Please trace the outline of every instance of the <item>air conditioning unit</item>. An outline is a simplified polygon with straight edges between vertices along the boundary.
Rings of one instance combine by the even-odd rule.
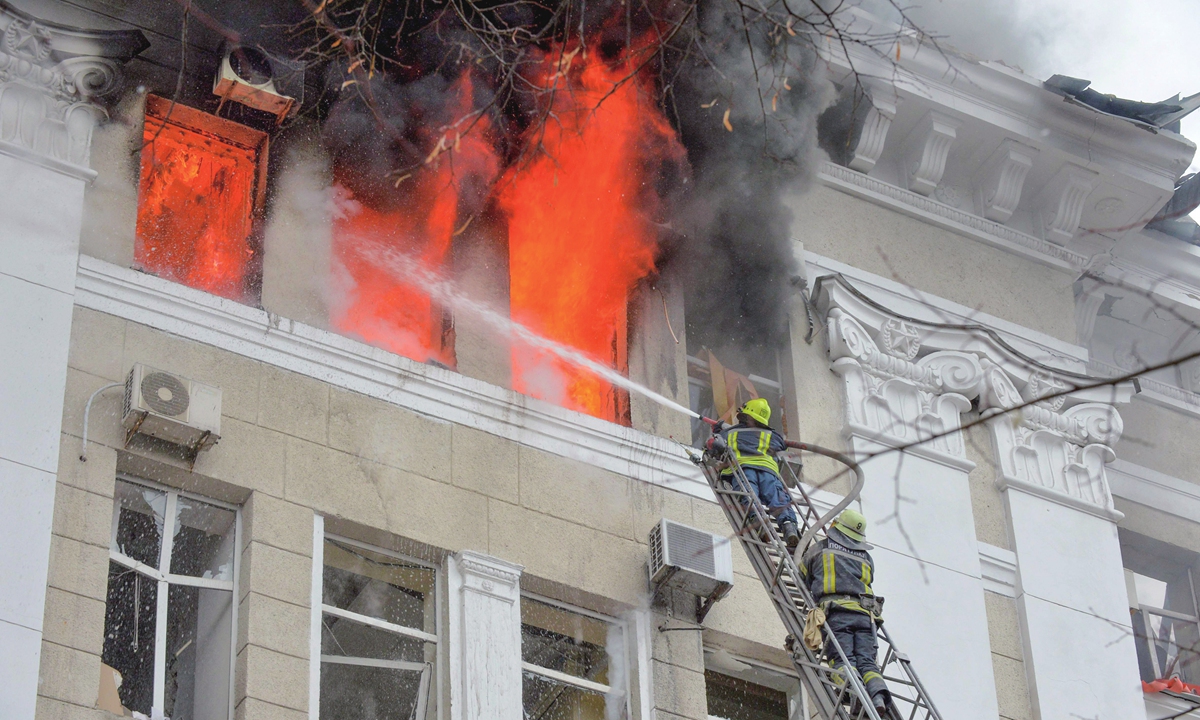
[[[228,46],[220,64],[214,83],[214,94],[220,97],[222,107],[227,99],[276,115],[280,121],[298,109],[303,91],[303,67],[272,56],[257,48],[241,45]]]
[[[733,578],[731,544],[728,538],[680,524],[664,518],[650,531],[650,582],[656,591],[661,588],[673,588],[704,598],[712,603],[727,594],[732,587]]]
[[[128,375],[125,391],[122,423],[128,432],[128,437],[140,434],[185,447],[195,453],[215,445],[220,436],[221,389],[194,381],[141,364],[135,364]]]

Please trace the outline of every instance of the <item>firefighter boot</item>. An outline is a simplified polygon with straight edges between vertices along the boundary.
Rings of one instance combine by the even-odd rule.
[[[781,523],[781,529],[783,537],[789,551],[794,551],[798,545],[800,540],[797,524],[789,520],[786,520]]]

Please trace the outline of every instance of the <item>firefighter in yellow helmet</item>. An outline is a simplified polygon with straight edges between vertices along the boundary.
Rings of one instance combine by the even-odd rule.
[[[877,600],[871,586],[874,576],[874,563],[868,551],[872,546],[865,542],[866,520],[860,512],[846,508],[831,525],[825,537],[808,548],[798,566],[817,604],[826,614],[826,624],[847,658],[859,673],[869,696],[880,714],[884,715],[890,702],[890,693],[877,665],[878,648],[875,623],[879,618],[881,600]],[[838,666],[842,665],[837,650],[830,642],[826,647],[826,655]]]
[[[753,490],[771,515],[778,521],[781,533],[789,549],[794,550],[800,538],[797,526],[797,518],[779,473],[779,467],[775,455],[787,449],[785,437],[769,427],[771,409],[767,399],[755,398],[745,403],[737,413],[738,424],[723,428],[718,434],[720,441],[731,449]],[[730,466],[721,472],[724,477],[731,478],[734,470]],[[743,504],[749,504],[748,500],[743,498]]]

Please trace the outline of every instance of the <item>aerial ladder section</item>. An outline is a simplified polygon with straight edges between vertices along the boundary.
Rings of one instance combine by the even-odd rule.
[[[906,655],[898,650],[882,623],[877,624],[880,670],[892,694],[892,704],[884,714],[877,712],[861,680],[827,626],[820,627],[824,642],[819,650],[812,650],[803,641],[806,619],[816,605],[794,559],[772,521],[752,522],[752,517],[771,519],[730,449],[724,448],[691,457],[701,469],[787,630],[786,648],[810,698],[809,718],[818,717],[828,720],[942,720]],[[779,465],[793,480],[789,494],[798,519],[801,536],[799,556],[839,512],[856,499],[864,481],[857,463],[841,453],[805,443],[788,442],[789,448],[825,455],[847,465],[856,478],[852,492],[821,517],[788,461]],[[721,477],[722,467],[732,468],[732,476]],[[826,655],[826,648],[836,649],[837,658]],[[835,673],[834,666],[847,668],[844,673]]]

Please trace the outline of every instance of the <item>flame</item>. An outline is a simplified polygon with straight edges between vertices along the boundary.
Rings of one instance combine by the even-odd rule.
[[[685,152],[666,119],[649,98],[654,97],[628,57],[610,68],[597,53],[549,52],[536,79],[550,99],[542,110],[547,120],[525,139],[533,158],[510,169],[500,187],[500,204],[508,216],[511,317],[544,336],[583,351],[603,363],[625,373],[628,295],[636,283],[654,270],[658,236],[651,221],[659,204],[653,189],[657,161],[683,158]],[[514,389],[606,420],[627,421],[626,395],[591,372],[568,365],[544,353],[516,345],[512,352]]]
[[[227,142],[215,135],[165,122],[147,113],[144,129],[135,252],[136,263],[150,272],[182,284],[239,301],[248,299],[248,276],[255,251],[250,242],[258,167],[256,150]],[[175,111],[197,121],[213,117],[178,105]],[[214,118],[214,125],[228,122]],[[221,202],[211,202],[217,196]]]
[[[351,284],[343,306],[334,310],[333,324],[341,331],[361,338],[372,345],[421,361],[433,360],[453,367],[453,348],[443,311],[422,289],[398,280],[393,270],[379,264],[379,253],[365,252],[373,246],[402,253],[433,273],[444,272],[454,234],[466,224],[458,220],[459,201],[468,177],[490,183],[499,172],[499,160],[488,137],[490,129],[486,116],[467,119],[472,107],[473,88],[469,73],[464,73],[454,85],[453,117],[462,127],[429,139],[433,149],[423,166],[399,184],[406,200],[396,209],[375,209],[358,200],[335,173],[333,239],[335,274]]]

